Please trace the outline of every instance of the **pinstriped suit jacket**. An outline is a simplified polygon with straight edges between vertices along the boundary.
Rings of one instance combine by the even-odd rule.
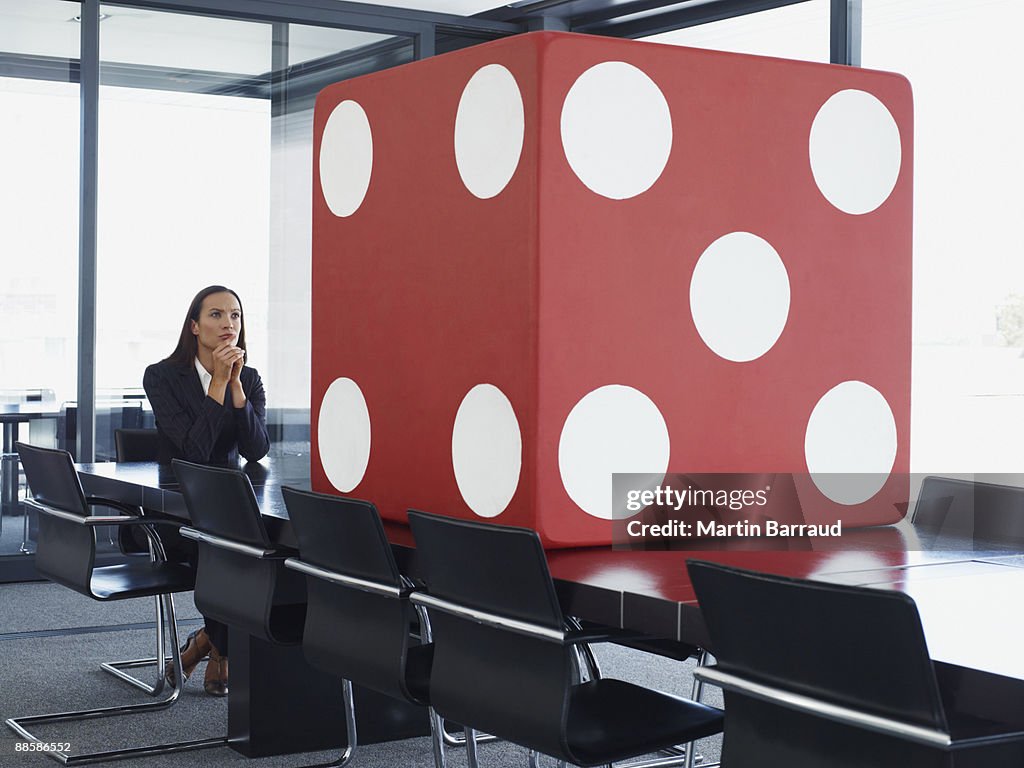
[[[159,463],[169,463],[174,458],[208,464],[229,464],[237,462],[239,455],[250,461],[258,460],[267,454],[269,446],[265,412],[266,397],[260,376],[254,368],[244,366],[239,377],[248,402],[241,408],[233,407],[229,388],[224,404],[220,404],[205,394],[194,365],[184,369],[166,360],[149,366],[145,371],[143,385],[153,409],[159,436]]]

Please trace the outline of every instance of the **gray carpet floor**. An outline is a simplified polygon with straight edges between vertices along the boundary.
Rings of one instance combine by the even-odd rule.
[[[51,583],[0,585],[0,718],[147,701],[151,698],[100,670],[100,662],[153,656],[153,633],[143,625],[153,620],[151,599],[100,604]],[[156,713],[39,727],[39,737],[72,743],[72,753],[148,743],[218,736],[226,731],[226,702],[203,694],[201,666],[174,706]],[[693,662],[676,662],[609,645],[596,648],[603,674],[689,696]],[[249,760],[226,747],[116,762],[125,768],[181,768],[185,766],[309,766],[335,759],[335,753],[314,753]],[[429,738],[418,738],[361,747],[352,764],[352,768],[430,768],[433,764]],[[45,756],[15,752],[16,734],[0,725],[0,768],[28,768],[58,764]],[[526,751],[505,743],[488,743],[479,748],[483,768],[526,768]],[[176,597],[182,635],[198,624],[198,614],[188,594]],[[718,760],[718,738],[701,741],[699,751],[705,763]],[[455,748],[448,750],[448,764],[454,768],[466,766],[465,751]],[[707,703],[717,704],[714,690]],[[545,757],[543,766],[555,764]]]

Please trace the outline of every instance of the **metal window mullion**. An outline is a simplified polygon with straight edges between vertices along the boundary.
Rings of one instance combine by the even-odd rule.
[[[95,455],[95,423],[97,255],[99,66],[99,0],[82,0],[80,34],[80,175],[78,332],[77,377],[77,459],[81,462],[93,462]]]
[[[340,0],[294,0],[288,3],[277,0],[110,0],[109,5],[123,5],[182,13],[252,21],[283,21],[317,26],[334,27],[385,34],[413,35],[418,33],[425,23],[449,30],[481,34],[508,35],[523,31],[522,25],[467,16]]]
[[[414,38],[414,60],[421,60],[436,55],[436,27],[432,25],[426,25]]]
[[[861,67],[862,4],[862,0],[831,0],[830,17],[830,63]]]
[[[287,114],[287,96],[289,53],[289,24],[285,22],[273,22],[272,27],[272,37],[270,85],[271,117],[271,140],[274,147],[283,146],[284,142],[283,132],[285,127],[273,119]]]

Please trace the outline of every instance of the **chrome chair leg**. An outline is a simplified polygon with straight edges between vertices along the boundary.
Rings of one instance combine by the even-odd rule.
[[[438,715],[438,727],[442,744],[451,747],[461,747],[466,745],[466,739],[464,734],[453,734],[444,727],[445,719]],[[420,623],[420,633],[422,641],[426,643],[432,642],[432,637],[429,616],[425,609],[421,606],[415,607]],[[498,740],[494,736],[487,734],[476,734],[476,743],[484,743]]]
[[[444,727],[444,719],[441,717],[442,742],[449,747],[462,747],[466,745],[465,734],[456,734],[449,731]],[[476,735],[476,741],[478,744],[496,741],[496,737],[492,735],[480,733]]]
[[[435,768],[445,768],[446,763],[445,750],[444,752],[445,742],[443,737],[444,729],[444,720],[437,713],[432,707],[428,709],[431,729],[431,737]]]
[[[686,745],[685,761],[684,768],[693,768],[697,761],[701,759],[696,753],[696,742],[691,742]],[[691,699],[696,702],[700,703],[703,695],[705,683],[694,675],[691,691]],[[697,667],[707,666],[712,655],[702,648],[697,660]],[[701,762],[702,768],[714,768],[720,763],[713,763],[705,764]]]
[[[42,743],[41,739],[31,733],[28,729],[35,725],[58,722],[69,722],[156,711],[170,707],[178,698],[183,687],[182,682],[180,651],[178,647],[176,627],[171,622],[170,627],[173,651],[172,657],[177,685],[171,695],[160,701],[68,712],[46,714],[7,719],[5,724],[23,739],[33,743]],[[65,765],[82,765],[129,758],[222,746],[227,744],[227,737],[219,737],[144,746],[73,755],[60,751],[47,752],[51,757]],[[164,606],[165,614],[173,614],[173,606],[168,598]]]
[[[153,696],[157,696],[163,691],[165,684],[164,665],[168,659],[165,649],[165,628],[164,616],[161,607],[161,597],[155,596],[157,645],[155,657],[101,663],[100,667],[104,671],[121,679]],[[153,684],[148,683],[123,671],[122,670],[153,666],[156,666],[156,676]],[[167,618],[170,623],[176,622],[173,613]]]
[[[36,511],[27,505],[22,505],[23,517],[23,532],[22,541],[19,549],[19,553],[24,554],[33,554],[33,550],[29,547],[30,527],[30,514]]]
[[[168,660],[164,645],[165,637],[165,624],[161,596],[154,596],[157,647],[155,657],[101,663],[102,670],[144,691],[153,697],[163,692],[165,684],[164,666]],[[123,671],[147,666],[156,666],[156,677],[152,685]],[[165,557],[163,546],[154,533],[148,540],[150,562],[157,562]],[[168,619],[169,623],[176,626],[176,619],[172,609]],[[171,604],[173,609],[173,596]]]
[[[343,702],[347,735],[347,744],[342,754],[335,761],[310,766],[306,768],[343,768],[351,761],[358,746],[355,710],[352,684],[350,680],[342,679]]]
[[[589,680],[597,680],[601,678],[601,671],[596,657],[590,644],[586,643],[573,644],[573,649],[577,662],[576,666],[580,676],[580,683]],[[582,630],[582,623],[576,617],[566,616],[566,623],[571,629]],[[587,677],[584,679],[584,672]]]
[[[467,761],[468,768],[479,768],[476,734],[474,728],[464,727]]]

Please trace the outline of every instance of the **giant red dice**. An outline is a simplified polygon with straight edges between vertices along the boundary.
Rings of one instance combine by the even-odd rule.
[[[314,488],[372,500],[386,518],[402,520],[408,508],[536,528],[547,547],[605,543],[610,537],[612,472],[795,472],[804,520],[842,518],[846,527],[892,522],[906,493],[910,433],[912,98],[906,79],[890,73],[561,33],[520,35],[336,84],[319,94],[314,120],[312,395]]]

